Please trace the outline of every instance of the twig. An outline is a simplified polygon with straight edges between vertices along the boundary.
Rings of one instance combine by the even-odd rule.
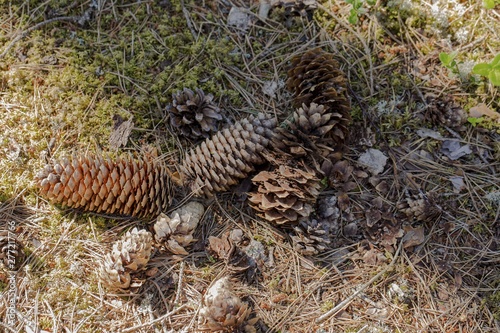
[[[397,250],[390,264],[377,274],[365,284],[363,285],[347,298],[336,306],[315,320],[316,325],[321,323],[330,317],[336,314],[345,307],[351,302],[364,290],[370,286],[391,268],[395,263],[399,256],[400,252],[402,248],[402,241],[400,243]]]
[[[29,33],[46,25],[54,22],[63,21],[69,21],[78,22],[81,18],[77,16],[64,16],[62,17],[58,17],[47,20],[39,23],[25,30],[11,41],[10,43],[0,55],[0,59],[2,59],[17,42],[28,35]]]
[[[182,287],[182,282],[184,270],[184,261],[182,261],[180,265],[179,280],[178,282],[176,295],[174,301],[174,306],[178,304],[178,300],[180,299]]]
[[[152,321],[145,323],[129,328],[125,329],[121,331],[122,333],[131,332],[132,332],[150,325],[152,325],[165,319],[174,314],[182,309],[187,306],[187,304],[183,304],[183,305],[177,308],[158,318]]]

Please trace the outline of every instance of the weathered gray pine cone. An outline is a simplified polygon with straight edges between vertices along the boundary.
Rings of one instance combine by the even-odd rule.
[[[0,230],[0,258],[7,270],[15,271],[19,269],[24,260],[23,244],[18,240],[15,233],[7,230]]]
[[[329,137],[335,145],[342,145],[347,138],[348,132],[348,126],[351,120],[350,111],[350,102],[347,97],[347,85],[345,76],[340,69],[337,61],[333,59],[333,55],[318,48],[307,51],[301,55],[294,57],[291,62],[291,67],[288,73],[287,87],[294,95],[294,104],[297,109],[304,105],[309,106],[313,103],[324,106],[323,114],[330,114],[328,124],[332,125],[327,132]],[[308,130],[302,130],[299,123],[297,127],[304,132]]]
[[[164,164],[151,159],[136,160],[130,157],[121,157],[115,160],[99,156],[81,156],[68,159],[66,158],[45,167],[36,177],[36,181],[43,196],[53,203],[67,207],[100,213],[134,216],[139,217],[150,217],[157,216],[161,211],[166,210],[171,200],[169,175]]]
[[[404,213],[409,217],[414,219],[417,221],[433,221],[441,215],[442,211],[440,207],[437,203],[438,198],[436,192],[429,192],[425,194],[420,193],[416,195],[409,196],[399,203],[398,203],[397,207],[400,211]]]
[[[200,325],[202,329],[209,329],[212,331],[231,331],[243,325],[251,310],[245,302],[242,302],[240,298],[234,294],[230,281],[228,277],[223,277],[214,283],[207,291],[203,299],[203,306],[199,313]]]
[[[314,171],[302,164],[299,169],[284,165],[280,166],[270,171],[262,171],[251,180],[257,187],[257,191],[249,193],[249,200],[252,207],[258,212],[257,214],[269,222],[281,225],[281,224],[298,223],[301,218],[309,216],[312,211],[321,187],[320,181],[316,176]]]
[[[185,87],[184,90],[173,94],[173,103],[167,106],[167,111],[170,116],[170,122],[173,127],[178,129],[182,135],[193,139],[208,138],[210,135],[218,130],[218,123],[223,118],[219,108],[213,103],[213,94],[206,94],[199,88],[195,92]]]
[[[232,186],[248,176],[250,172],[254,171],[256,166],[266,162],[262,154],[272,139],[277,123],[276,119],[271,116],[260,113],[256,116],[251,116],[238,122],[230,127],[216,133],[212,138],[208,139],[187,154],[180,168],[180,183],[187,186],[197,195],[213,196],[217,192],[227,191]]]
[[[104,259],[100,266],[99,275],[101,281],[109,290],[125,290],[129,288],[131,284],[131,274],[144,269],[149,261],[151,255],[152,243],[152,237],[151,233],[145,230],[138,230],[135,228],[123,235],[121,239],[114,243],[111,252],[105,255]]]
[[[467,115],[464,109],[454,101],[453,96],[449,95],[441,97],[437,97],[433,95],[429,95],[426,97],[427,107],[424,114],[426,118],[436,125],[443,125],[457,130],[461,130],[465,128],[464,125],[467,119]]]
[[[204,213],[204,206],[200,203],[192,201],[170,213],[170,217],[162,213],[157,219],[153,227],[155,232],[154,239],[163,247],[174,254],[187,255],[188,253],[185,248],[194,241],[193,234]]]

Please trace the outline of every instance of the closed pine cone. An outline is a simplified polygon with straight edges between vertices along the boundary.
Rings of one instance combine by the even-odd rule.
[[[6,230],[2,230],[0,233],[0,261],[2,261],[7,270],[15,271],[19,269],[24,260],[23,244],[18,240],[14,232]]]
[[[426,118],[436,125],[443,125],[458,130],[462,130],[467,118],[466,112],[464,110],[460,105],[456,104],[452,96],[448,95],[443,97],[437,97],[433,95],[429,95],[426,97],[426,101],[428,104],[425,114]]]
[[[182,135],[192,139],[207,138],[218,129],[218,122],[223,119],[219,108],[213,103],[213,95],[204,93],[200,88],[194,92],[186,87],[184,90],[173,94],[173,103],[167,106],[167,112],[169,113],[171,125],[175,128],[179,129]]]
[[[324,114],[330,113],[331,115],[328,120],[329,130],[324,133],[322,135],[328,134],[336,145],[342,145],[346,139],[348,134],[348,126],[351,120],[350,113],[350,103],[346,96],[347,90],[347,85],[345,76],[339,68],[338,62],[334,60],[332,54],[325,52],[318,48],[316,48],[292,59],[291,69],[288,72],[287,88],[294,94],[294,104],[297,109],[304,105],[308,106],[314,103],[325,106]],[[306,133],[308,129],[303,129],[297,124],[298,129]]]
[[[274,134],[277,122],[274,118],[261,113],[255,117],[251,116],[238,122],[230,127],[218,132],[211,138],[206,140],[188,153],[180,168],[180,182],[188,186],[197,195],[213,196],[217,192],[226,191],[240,180],[246,178],[250,172],[254,171],[256,166],[267,162],[262,155]]]
[[[111,290],[123,290],[129,288],[132,280],[131,275],[135,272],[142,270],[146,267],[151,255],[152,243],[152,237],[151,233],[145,230],[138,230],[134,228],[124,235],[114,244],[111,252],[105,255],[104,260],[101,264],[99,272],[99,276],[102,282]]]
[[[47,166],[37,175],[36,180],[43,196],[53,203],[72,208],[80,208],[86,211],[111,214],[134,216],[138,217],[157,216],[161,211],[166,209],[171,200],[169,180],[165,166],[151,159],[135,160],[129,157],[122,157],[115,160],[98,156],[81,156],[63,160]]]
[[[314,171],[302,164],[299,169],[284,165],[281,165],[271,171],[263,171],[256,175],[252,180],[258,187],[256,192],[249,193],[249,200],[253,208],[259,212],[258,215],[268,221],[279,225],[291,223],[298,223],[301,218],[309,216],[316,201],[321,186],[320,181],[316,176]]]

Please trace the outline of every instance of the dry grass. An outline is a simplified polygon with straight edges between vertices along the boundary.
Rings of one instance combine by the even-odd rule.
[[[470,62],[490,61],[500,50],[499,10],[484,10],[479,2],[440,2],[438,14],[426,3],[403,1],[378,2],[356,26],[347,22],[350,6],[343,2],[321,1],[313,20],[297,16],[288,21],[282,11],[274,8],[267,21],[256,20],[257,7],[245,1],[205,1],[203,5],[185,1],[136,2],[132,3],[97,1],[94,10],[89,1],[53,4],[5,3],[0,13],[1,26],[0,135],[0,221],[2,228],[14,220],[18,237],[24,243],[27,260],[15,276],[17,291],[15,326],[6,326],[9,295],[9,273],[3,266],[0,271],[0,328],[10,332],[198,332],[197,316],[205,290],[218,278],[230,274],[227,267],[204,252],[207,238],[238,227],[265,246],[267,259],[259,268],[258,278],[249,282],[235,276],[236,292],[253,307],[252,317],[258,317],[257,332],[500,332],[500,204],[487,196],[500,190],[500,137],[493,121],[458,132],[429,122],[424,116],[426,94],[453,94],[465,111],[482,101],[498,111],[498,88],[467,73]],[[177,161],[193,143],[178,137],[169,126],[164,109],[176,89],[199,86],[215,95],[217,101],[233,120],[261,111],[272,113],[282,120],[291,114],[290,94],[283,85],[289,59],[315,45],[335,53],[349,79],[354,121],[346,159],[356,171],[358,158],[369,146],[382,150],[390,159],[382,174],[373,180],[351,176],[357,187],[346,192],[351,204],[342,214],[331,250],[318,256],[304,257],[293,250],[287,233],[254,217],[238,190],[206,203],[207,211],[189,255],[181,261],[156,252],[144,276],[145,283],[135,296],[111,294],[101,286],[95,270],[113,241],[133,226],[146,227],[151,222],[59,210],[39,197],[32,178],[46,160],[80,151],[108,151],[115,113],[136,123],[127,145],[117,153],[158,148],[165,162]],[[390,231],[374,231],[366,226],[366,211],[372,208],[372,200],[380,197],[394,216],[397,229],[423,227],[425,237],[418,245],[407,247],[403,237],[394,237]],[[438,194],[442,214],[432,221],[416,222],[399,213],[396,205],[416,192]],[[442,141],[417,135],[419,128],[429,128],[469,146],[473,153],[454,162],[440,152]],[[232,4],[248,8],[253,21],[246,33],[227,26],[226,17]],[[458,50],[463,72],[456,76],[439,63],[438,53]],[[86,11],[93,13],[82,27],[71,19],[46,22],[55,17],[80,17]],[[263,87],[271,81],[277,84],[274,98],[263,93]],[[323,197],[343,191],[342,182],[325,190]],[[356,223],[358,232],[353,235],[343,234],[347,223]],[[449,178],[459,176],[465,184],[457,191]],[[185,200],[187,194],[179,190],[176,205]],[[384,234],[391,242],[379,243]],[[375,186],[385,181],[386,189]]]

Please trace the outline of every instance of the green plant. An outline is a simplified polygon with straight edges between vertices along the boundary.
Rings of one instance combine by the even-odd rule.
[[[475,127],[483,121],[485,119],[482,117],[477,117],[479,118],[473,117],[468,117],[467,120],[473,127]]]
[[[475,65],[472,70],[472,73],[487,77],[491,81],[494,86],[500,86],[500,53],[489,63],[480,63]]]
[[[454,51],[450,53],[442,52],[439,54],[439,58],[442,64],[447,68],[453,73],[455,74],[459,74],[458,64],[457,63],[455,59],[458,54],[458,51]]]
[[[498,5],[500,4],[500,0],[483,0],[483,6],[487,9],[493,9]]]
[[[365,2],[364,0],[345,0],[347,4],[351,4],[354,8],[351,8],[349,17],[348,19],[351,24],[356,25],[359,21],[359,16],[366,14],[368,10],[362,6]],[[376,2],[375,0],[366,0],[367,5],[373,6]]]

